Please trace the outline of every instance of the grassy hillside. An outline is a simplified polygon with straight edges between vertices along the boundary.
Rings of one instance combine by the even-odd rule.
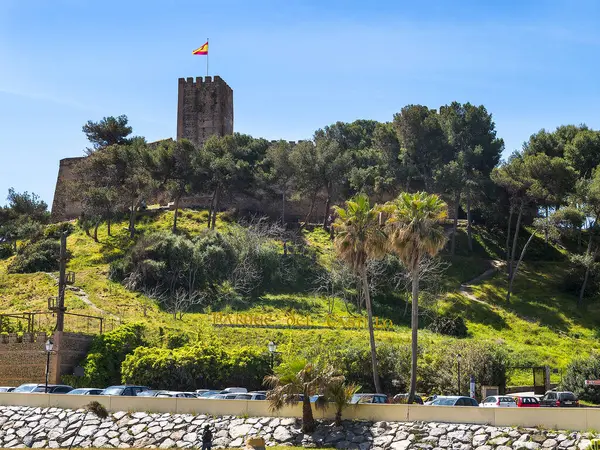
[[[575,296],[560,291],[559,284],[568,266],[565,249],[545,244],[541,238],[533,239],[529,255],[518,276],[510,305],[505,300],[507,283],[504,274],[500,272],[475,284],[468,292],[460,289],[461,284],[473,279],[492,267],[491,260],[503,259],[504,231],[476,227],[474,253],[467,257],[466,235],[462,229],[458,239],[459,255],[453,258],[442,256],[449,263],[439,287],[440,311],[460,314],[467,323],[469,340],[487,341],[506,348],[521,365],[537,364],[563,368],[573,356],[600,350],[600,306],[596,300],[589,301],[585,311],[577,309]],[[75,286],[67,293],[66,304],[68,311],[106,317],[110,329],[121,321],[137,321],[145,323],[157,338],[171,332],[185,332],[193,339],[219,338],[227,345],[251,344],[265,347],[270,340],[277,342],[281,351],[292,353],[298,348],[343,346],[350,342],[368,342],[365,330],[317,328],[294,329],[255,327],[214,327],[209,309],[184,315],[182,320],[175,320],[144,295],[126,290],[123,286],[108,279],[110,262],[121,257],[131,244],[125,222],[112,225],[112,236],[108,236],[106,227],[100,227],[98,244],[78,228],[68,239],[68,247],[72,255],[67,269],[76,273]],[[270,314],[285,323],[286,313],[294,312],[322,325],[329,310],[338,317],[358,313],[338,298],[334,302],[306,291],[283,294],[267,293],[255,301],[236,305],[236,311],[251,315]],[[4,312],[46,311],[48,298],[56,295],[56,282],[52,275],[41,273],[17,275],[7,273],[8,260],[0,261],[0,310]],[[374,307],[375,316],[394,321],[393,330],[375,332],[379,342],[406,343],[410,341],[409,317],[405,313],[404,293],[385,298],[377,297]],[[319,229],[304,232],[305,241],[317,253],[316,264],[331,265],[335,259],[328,234]],[[173,212],[156,212],[140,217],[138,224],[139,234],[171,228]],[[207,212],[184,210],[179,220],[180,233],[195,237],[206,225]],[[86,319],[67,317],[67,329],[83,331],[93,331],[95,323]],[[424,329],[421,333],[421,342],[434,345],[457,340]],[[513,371],[510,375],[510,384],[531,384],[530,372]],[[221,232],[237,226],[223,214],[216,223]],[[50,330],[55,320],[49,315],[39,318],[39,326]],[[523,244],[529,234],[524,230],[521,237]],[[224,312],[233,312],[229,306]]]

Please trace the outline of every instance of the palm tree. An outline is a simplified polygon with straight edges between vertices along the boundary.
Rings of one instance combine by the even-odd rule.
[[[277,411],[287,405],[296,405],[301,398],[303,407],[302,418],[302,430],[306,433],[314,431],[315,425],[310,399],[311,396],[324,393],[329,385],[343,382],[344,377],[336,374],[335,370],[330,366],[321,366],[301,360],[296,360],[279,365],[276,369],[276,373],[265,377],[264,384],[270,389],[267,394],[267,398],[273,411]],[[316,407],[323,407],[323,403],[316,403]]]
[[[342,382],[332,383],[326,390],[325,395],[323,398],[326,402],[330,402],[334,404],[336,412],[335,417],[335,426],[341,426],[342,411],[349,405],[354,395],[360,390],[360,386],[352,383],[347,385],[345,382],[341,381]]]
[[[379,222],[380,211],[377,206],[371,207],[368,197],[364,194],[360,194],[346,201],[346,208],[334,207],[337,217],[333,225],[336,235],[334,241],[334,247],[337,254],[343,261],[350,265],[354,273],[360,277],[367,312],[374,386],[377,393],[382,392],[378,373],[372,309],[367,272],[367,260],[382,257],[385,253],[387,238]]]
[[[420,264],[424,256],[428,255],[433,257],[444,247],[447,238],[439,224],[447,216],[447,206],[437,195],[424,192],[413,193],[401,193],[396,200],[387,204],[385,208],[390,216],[386,224],[389,231],[389,247],[400,258],[411,275],[412,283],[412,312],[411,316],[412,340],[411,382],[408,403],[413,403],[416,389],[417,365],[418,321],[418,306],[420,271]]]

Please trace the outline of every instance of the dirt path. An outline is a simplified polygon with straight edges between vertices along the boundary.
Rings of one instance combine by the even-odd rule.
[[[119,320],[119,317],[115,315],[100,308],[92,302],[89,298],[88,294],[81,288],[74,286],[67,285],[66,288],[67,290],[72,292],[81,300],[93,310],[98,313],[104,316]],[[58,278],[55,274],[46,272],[46,274],[51,278],[58,284]]]
[[[491,260],[492,267],[473,279],[462,284],[459,289],[459,292],[471,300],[479,303],[487,305],[487,303],[477,298],[472,292],[471,286],[479,283],[484,280],[492,277],[499,269],[503,267],[505,261],[497,260]]]

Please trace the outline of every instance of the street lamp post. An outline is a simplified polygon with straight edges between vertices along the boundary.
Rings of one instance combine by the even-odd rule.
[[[49,368],[50,362],[50,355],[53,349],[53,342],[50,338],[46,342],[45,347],[47,355],[46,367],[45,382],[45,393],[49,392],[48,391]]]
[[[276,352],[277,348],[277,345],[272,341],[271,340],[268,344],[268,350],[270,354],[270,366],[271,372],[273,372],[274,362],[274,356]]]
[[[460,397],[461,393],[461,384],[460,386],[461,378],[460,366],[461,358],[461,353],[457,354],[457,366],[458,372],[457,376],[458,386],[458,394]]]

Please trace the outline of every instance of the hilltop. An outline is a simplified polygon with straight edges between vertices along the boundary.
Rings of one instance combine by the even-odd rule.
[[[577,296],[564,290],[561,285],[569,267],[567,249],[537,237],[532,240],[528,254],[517,278],[510,304],[506,303],[506,276],[502,267],[504,237],[500,230],[473,226],[474,249],[467,257],[465,229],[459,228],[457,256],[441,255],[445,264],[433,296],[437,299],[431,309],[443,317],[462,317],[466,326],[466,337],[456,337],[423,328],[419,336],[426,356],[431,349],[479,343],[485,343],[507,350],[513,365],[546,365],[562,370],[575,355],[585,355],[599,349],[600,308],[596,302],[589,302],[584,310],[577,308]],[[307,286],[273,292],[268,289],[257,298],[215,306],[200,306],[178,318],[161,308],[155,300],[141,293],[128,290],[120,283],[110,280],[111,263],[121,260],[133,244],[129,239],[128,224],[124,221],[112,224],[112,236],[108,236],[105,224],[98,229],[98,243],[77,226],[68,238],[68,248],[71,254],[67,269],[75,273],[75,281],[67,293],[66,304],[69,312],[105,317],[105,329],[109,330],[122,323],[142,322],[157,343],[169,335],[182,334],[190,341],[216,339],[226,347],[247,346],[265,348],[269,341],[277,342],[279,352],[289,355],[320,349],[331,351],[353,345],[368,346],[368,333],[354,322],[346,329],[337,326],[347,317],[359,317],[365,314],[338,297],[333,299]],[[48,299],[56,295],[56,273],[9,274],[6,270],[12,258],[0,261],[0,310],[7,312],[46,311]],[[374,314],[387,326],[376,330],[377,343],[403,347],[410,343],[410,314],[405,314],[405,295],[400,288],[395,295],[375,295]],[[336,261],[329,235],[319,227],[302,230],[302,237],[314,265],[327,267]],[[173,211],[149,211],[138,219],[137,239],[154,232],[171,230]],[[208,211],[183,210],[179,212],[178,234],[194,238],[205,231],[208,218]],[[68,330],[90,332],[97,330],[97,321],[69,315],[66,326]],[[240,320],[250,322],[243,326],[221,326],[214,323],[214,312],[225,314],[244,314]],[[216,229],[222,234],[244,226],[235,222],[227,212],[217,215]],[[510,370],[509,384],[532,384],[531,372]],[[38,327],[51,330],[54,319],[49,315],[36,318]],[[294,327],[286,327],[291,313],[299,317]],[[425,358],[424,367],[435,367],[435,361]],[[274,239],[274,244],[283,252],[283,244]],[[265,326],[264,316],[269,316],[272,324]],[[425,316],[421,321],[425,326],[432,321]],[[560,381],[560,374],[553,374],[553,381]],[[521,239],[529,237],[526,228]],[[432,301],[428,297],[423,300],[425,305]]]

